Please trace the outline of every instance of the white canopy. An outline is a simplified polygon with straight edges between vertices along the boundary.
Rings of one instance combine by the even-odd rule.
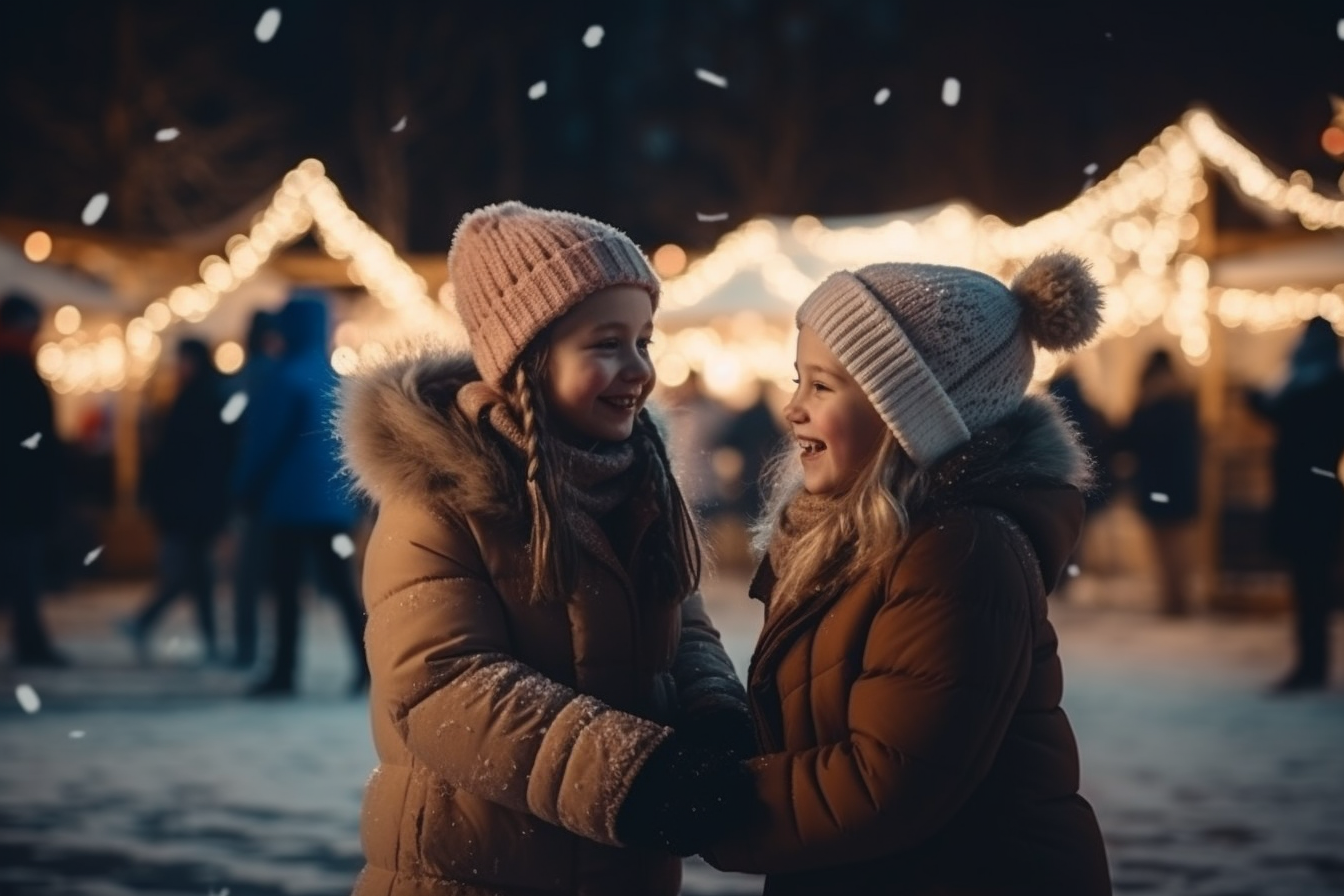
[[[69,303],[84,310],[118,312],[129,310],[108,283],[73,268],[34,263],[28,260],[19,247],[5,240],[0,240],[0,291],[16,290],[28,295],[41,304],[55,308]]]

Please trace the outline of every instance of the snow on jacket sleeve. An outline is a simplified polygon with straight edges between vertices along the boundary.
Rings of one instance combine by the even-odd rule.
[[[530,814],[592,840],[616,846],[615,817],[635,773],[670,730],[653,722],[613,709],[538,672],[511,655],[503,601],[490,581],[471,532],[462,522],[438,517],[411,502],[393,501],[382,504],[367,550],[364,581],[369,614],[366,642],[373,679],[372,693],[375,734],[389,724],[415,759],[451,785],[493,802]]]
[[[707,612],[702,595],[697,591],[683,602],[681,612],[681,636],[672,671],[677,687],[680,712],[686,716],[726,709],[747,712],[747,706],[745,690]]]
[[[847,741],[750,759],[759,797],[769,809],[755,826],[736,832],[708,856],[720,869],[771,873],[862,861],[916,846],[945,826],[988,773],[1028,679],[1031,664],[1030,601],[1033,584],[999,525],[973,514],[961,514],[919,536],[889,578],[884,601],[862,646],[862,670],[849,691]]]

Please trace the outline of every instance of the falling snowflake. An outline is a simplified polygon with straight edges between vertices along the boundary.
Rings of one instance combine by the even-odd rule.
[[[708,213],[696,212],[697,221],[704,222],[717,222],[726,220],[728,216],[728,212]]]
[[[16,697],[20,705],[26,713],[33,714],[39,711],[41,707],[41,701],[37,693],[29,684],[22,683],[16,686],[15,691]]]
[[[404,131],[407,123],[407,116],[404,115],[392,126],[391,131],[395,133]]]
[[[255,26],[255,38],[262,43],[267,43],[274,37],[281,23],[281,13],[279,9],[272,7],[264,11]]]
[[[225,887],[217,891],[213,889],[209,889],[208,896],[230,896],[230,888]]]
[[[26,439],[22,440],[21,445],[30,450],[36,449],[42,437],[42,433],[40,431],[34,433]]]
[[[1160,503],[1164,504],[1169,503],[1169,497],[1167,494],[1159,492],[1152,492],[1149,497],[1155,503]]]
[[[595,48],[600,45],[604,37],[604,30],[602,26],[598,25],[593,25],[588,27],[583,36],[582,41],[585,46],[589,48]]]
[[[1079,566],[1076,564],[1069,564],[1067,568],[1067,574],[1071,577],[1078,577],[1081,571]]]
[[[695,71],[696,77],[705,82],[721,88],[726,88],[728,84],[727,78],[702,68],[697,68]]]
[[[888,87],[883,87],[877,91],[874,100],[875,105],[882,105],[886,103],[890,96],[891,93]]]
[[[1311,472],[1316,475],[1333,479],[1337,478],[1336,474],[1328,470],[1313,466],[1311,468]]]
[[[240,418],[248,403],[248,396],[246,392],[240,391],[231,395],[221,410],[220,417],[225,424],[233,424]]]
[[[528,88],[528,98],[534,100],[539,99],[545,96],[547,92],[547,82],[543,80],[535,83]]]
[[[179,636],[174,635],[169,638],[165,645],[165,654],[171,658],[179,658],[187,656],[191,651],[191,644],[189,640]]]
[[[104,215],[109,203],[108,193],[102,192],[91,197],[81,213],[81,220],[86,225],[93,225]]]
[[[100,555],[104,547],[100,545],[89,551],[85,556],[83,561],[83,565],[88,566],[92,564]]]
[[[944,104],[950,107],[958,104],[960,98],[961,88],[959,80],[950,76],[943,82],[941,98]]]
[[[1095,177],[1098,167],[1096,163],[1090,163],[1083,169],[1086,176],[1081,192],[1085,192],[1095,184]]]
[[[1340,40],[1344,42],[1344,17],[1337,21],[1337,35]]]
[[[342,558],[349,558],[355,552],[355,546],[350,536],[344,533],[339,533],[332,538],[331,545],[333,552]]]
[[[86,732],[82,730],[71,730],[69,734],[70,739],[81,739],[85,737]]]
[[[180,134],[179,128],[171,127],[167,127],[157,131],[154,139],[158,142],[168,142],[177,138]]]

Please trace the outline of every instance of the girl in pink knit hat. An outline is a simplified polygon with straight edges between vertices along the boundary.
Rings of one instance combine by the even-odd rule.
[[[731,793],[749,785],[740,758],[755,751],[746,698],[697,590],[701,559],[694,523],[673,477],[662,438],[644,406],[656,380],[648,350],[660,285],[640,250],[620,231],[590,218],[510,202],[477,210],[461,221],[447,261],[457,307],[470,338],[471,354],[426,349],[346,382],[340,425],[348,468],[378,509],[363,568],[373,733],[380,763],[366,790],[362,828],[366,864],[355,890],[361,894],[676,894],[681,861],[733,822]]]
[[[748,761],[761,811],[716,842],[706,855],[719,868],[767,874],[765,894],[1102,896],[1111,892],[1105,849],[1092,809],[1079,793],[1078,749],[1061,705],[1061,668],[1045,603],[1079,536],[1090,464],[1069,423],[1049,398],[1026,396],[1036,348],[1073,349],[1087,341],[1099,326],[1100,293],[1080,260],[1061,253],[1036,260],[1008,287],[992,277],[962,268],[914,264],[878,264],[828,277],[798,309],[797,389],[784,412],[796,444],[780,462],[757,541],[764,556],[750,593],[765,604],[765,621],[750,668],[748,690],[763,755]]]

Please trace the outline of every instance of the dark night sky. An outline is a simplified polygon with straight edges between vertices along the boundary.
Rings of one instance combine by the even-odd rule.
[[[89,195],[108,190],[113,203],[98,228],[151,237],[208,226],[247,204],[306,154],[321,158],[356,209],[382,229],[402,228],[411,251],[442,251],[460,214],[478,204],[511,197],[606,217],[647,245],[671,239],[703,247],[753,213],[862,214],[962,197],[1015,222],[1043,213],[1077,195],[1090,162],[1107,173],[1195,102],[1207,103],[1239,137],[1285,172],[1304,167],[1330,190],[1342,171],[1317,142],[1330,116],[1329,93],[1344,95],[1344,42],[1337,33],[1344,2],[1264,2],[1251,12],[1228,12],[1229,4],[1013,4],[978,2],[666,2],[360,3],[353,0],[168,4],[55,0],[5,11],[1,25],[0,214],[76,225]],[[253,26],[270,5],[284,14],[275,39],[259,44]],[[963,99],[950,109],[939,98],[944,78],[960,79]],[[1224,226],[1250,226],[1254,219],[1223,202]],[[602,45],[589,50],[580,39],[592,23],[606,28]],[[697,66],[727,77],[726,90],[696,80]],[[181,129],[178,140],[158,144],[153,133],[168,125]],[[696,211],[730,213],[722,224],[697,223]],[[530,101],[527,86],[544,78],[548,94]],[[880,87],[892,90],[886,105],[872,102]]]

